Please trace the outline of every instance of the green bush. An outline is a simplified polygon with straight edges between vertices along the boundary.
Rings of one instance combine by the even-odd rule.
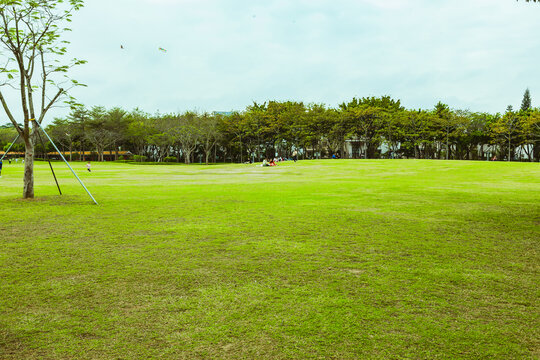
[[[134,161],[139,162],[144,162],[148,159],[146,158],[148,157],[139,155],[134,155],[134,157],[133,155]]]
[[[177,162],[177,158],[173,156],[169,156],[164,158],[164,162]]]

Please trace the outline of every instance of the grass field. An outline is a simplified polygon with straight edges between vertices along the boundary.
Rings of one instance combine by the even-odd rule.
[[[331,160],[287,163],[272,169],[247,165],[171,165],[93,164],[93,173],[86,173],[82,162],[74,166],[100,204],[96,207],[62,163],[55,164],[64,195],[59,197],[47,164],[36,165],[36,200],[22,201],[22,165],[4,165],[0,187],[0,359],[235,359],[364,358],[461,359],[539,359],[540,353],[540,164],[491,162],[390,160]]]

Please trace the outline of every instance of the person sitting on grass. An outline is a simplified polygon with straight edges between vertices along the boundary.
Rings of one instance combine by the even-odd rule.
[[[266,158],[263,160],[263,161],[261,166],[265,167],[266,166],[270,166]]]
[[[271,159],[269,165],[270,166],[276,166],[275,160],[273,159]]]

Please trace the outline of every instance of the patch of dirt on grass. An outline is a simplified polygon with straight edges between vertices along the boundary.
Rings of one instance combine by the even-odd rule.
[[[45,203],[52,206],[75,205],[89,204],[93,204],[93,202],[85,200],[78,196],[70,195],[63,195],[61,196],[57,195],[52,196],[45,196],[35,197],[34,199],[30,199],[16,198],[10,201],[18,204],[29,203],[31,204],[36,203],[40,204]]]
[[[52,358],[47,356],[42,352],[37,350],[30,347],[21,339],[22,337],[18,336],[12,332],[0,326],[0,359],[10,360],[21,359],[43,359]]]
[[[98,339],[102,339],[103,337],[92,333],[84,332],[79,334],[78,333],[79,338],[86,340]]]

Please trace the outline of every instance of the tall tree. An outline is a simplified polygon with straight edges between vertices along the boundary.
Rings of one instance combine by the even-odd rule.
[[[268,150],[268,145],[273,144],[274,140],[273,134],[270,129],[271,129],[272,116],[268,112],[268,107],[267,103],[259,104],[255,102],[246,108],[245,116],[250,128],[250,132],[254,138],[256,144],[257,160],[260,162],[262,149],[266,158]]]
[[[62,76],[73,66],[84,63],[75,59],[67,63],[58,59],[66,54],[66,40],[62,40],[63,33],[69,29],[61,27],[65,22],[69,22],[73,12],[80,9],[84,0],[0,0],[0,89],[4,86],[10,86],[16,90],[20,99],[22,119],[18,122],[13,112],[14,106],[9,104],[0,90],[0,101],[7,116],[16,128],[25,144],[25,161],[23,198],[34,198],[34,146],[37,127],[31,120],[41,123],[52,106],[68,93]],[[78,81],[70,80],[68,87],[79,85]]]
[[[217,119],[217,129],[218,135],[224,142],[228,144],[230,148],[237,147],[234,145],[238,144],[240,152],[240,162],[243,162],[243,157],[246,140],[251,135],[249,131],[250,129],[249,124],[253,128],[255,127],[251,117],[247,116],[238,112],[234,112],[228,116],[221,116]],[[255,135],[250,137],[255,138]],[[216,150],[214,146],[214,151]]]
[[[126,138],[129,143],[133,145],[134,151],[137,155],[143,156],[148,146],[148,140],[149,136],[153,135],[153,129],[151,125],[150,116],[138,109],[136,109],[127,115],[129,120],[129,124],[126,130]]]
[[[534,161],[535,157],[540,153],[540,109],[535,109],[524,114],[521,118],[522,122],[523,134],[523,148],[527,155],[528,155],[529,161]]]
[[[499,142],[502,148],[507,145],[507,161],[511,161],[512,156],[512,152],[517,144],[517,139],[520,134],[520,118],[518,113],[514,112],[511,106],[508,106],[505,114],[496,121],[491,124],[491,130],[495,137],[494,141]]]
[[[186,164],[191,164],[191,157],[197,146],[200,140],[199,116],[196,113],[187,111],[183,114],[173,118],[173,125],[171,129],[171,134],[173,138],[177,140],[180,144],[184,158]]]
[[[205,113],[200,116],[199,125],[199,129],[200,141],[205,157],[205,164],[208,165],[209,161],[209,157],[212,150],[219,138],[219,128],[218,126],[220,118],[220,115],[212,115]]]
[[[327,131],[330,127],[326,124],[331,124],[333,119],[339,116],[334,109],[327,109],[325,105],[321,104],[310,104],[305,117],[306,123],[306,128],[304,136],[305,148],[311,147],[312,152],[311,155],[312,158],[321,157],[323,150],[323,140],[329,136]]]
[[[53,123],[47,127],[47,132],[51,135],[53,139],[61,145],[63,149],[67,148],[69,152],[69,158],[72,162],[73,145],[76,134],[74,130],[75,126],[74,124],[65,119],[55,119]]]
[[[524,111],[531,109],[532,105],[532,103],[529,89],[527,88],[524,93],[521,106],[521,110]]]
[[[327,144],[331,153],[328,155],[340,154],[340,156],[344,156],[344,149],[346,140],[351,134],[350,124],[352,123],[351,116],[345,116],[344,114],[333,109],[325,111],[325,116],[320,119],[325,130]]]
[[[476,159],[476,156],[479,156],[480,160],[484,158],[486,148],[484,147],[490,142],[489,131],[489,125],[491,121],[495,118],[495,116],[487,113],[472,113],[470,115],[468,123],[466,124],[466,128],[468,140],[468,145],[472,151],[475,147],[477,150],[476,154],[473,153],[473,159]]]
[[[403,110],[399,100],[395,100],[388,96],[380,97],[367,97],[358,99],[354,98],[348,103],[342,103],[340,106],[342,112],[347,119],[354,134],[365,143],[365,148],[364,158],[374,158],[376,152],[382,141],[381,132],[384,128],[385,118],[389,115]]]
[[[117,134],[114,132],[112,124],[104,107],[96,106],[90,110],[85,135],[86,139],[94,146],[98,155],[98,161],[104,161],[104,153],[105,149],[114,144],[117,139]]]
[[[114,135],[114,139],[113,146],[115,153],[115,160],[118,160],[118,154],[119,146],[127,137],[127,130],[131,119],[128,117],[126,111],[120,108],[116,107],[107,112],[106,116],[108,125],[110,129]]]
[[[458,118],[455,113],[451,112],[448,105],[443,103],[439,101],[435,106],[434,110],[434,114],[437,120],[437,124],[440,128],[443,134],[444,141],[446,150],[446,160],[448,160],[450,155],[450,141],[452,134],[457,128]]]
[[[148,144],[152,146],[151,156],[158,162],[162,162],[164,158],[169,156],[177,140],[174,135],[175,131],[175,123],[176,115],[158,115],[153,117],[150,122],[152,129],[151,133],[147,135]]]
[[[76,106],[72,108],[72,109],[67,119],[72,125],[72,129],[75,135],[75,138],[78,144],[81,156],[81,160],[84,161],[86,160],[86,150],[87,140],[86,131],[88,127],[88,121],[90,120],[89,111],[83,106]]]

